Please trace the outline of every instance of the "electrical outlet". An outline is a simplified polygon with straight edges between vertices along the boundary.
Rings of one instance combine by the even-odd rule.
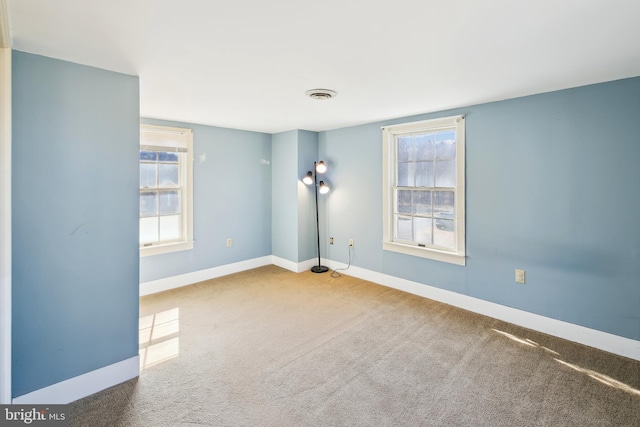
[[[231,247],[233,243],[232,240],[232,238],[227,238],[226,243],[227,247]]]
[[[332,245],[334,244],[334,239],[335,238],[331,237],[329,239],[329,244]]]
[[[525,283],[525,272],[524,270],[516,269],[515,272],[515,282],[520,283]]]
[[[349,246],[352,247],[354,246],[354,239],[349,239]]]

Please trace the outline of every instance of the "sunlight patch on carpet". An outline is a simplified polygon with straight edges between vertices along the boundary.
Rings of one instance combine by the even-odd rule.
[[[179,307],[145,316],[139,319],[139,332],[140,370],[154,366],[179,356],[180,345],[179,344]]]

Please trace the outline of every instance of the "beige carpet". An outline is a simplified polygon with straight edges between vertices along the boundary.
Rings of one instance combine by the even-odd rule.
[[[71,404],[71,426],[513,426],[640,426],[640,362],[630,360],[347,276],[332,278],[330,274],[292,273],[272,265],[174,290],[141,298],[141,355],[144,365],[141,377]]]

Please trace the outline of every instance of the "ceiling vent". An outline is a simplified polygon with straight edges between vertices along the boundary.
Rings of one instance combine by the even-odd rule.
[[[306,95],[313,99],[320,100],[324,100],[333,98],[337,96],[337,93],[334,91],[326,89],[313,89],[305,92]]]

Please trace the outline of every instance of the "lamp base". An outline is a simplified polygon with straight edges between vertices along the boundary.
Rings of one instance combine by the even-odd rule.
[[[318,266],[314,266],[311,268],[311,272],[316,273],[324,273],[328,271],[329,269],[328,267],[319,265]]]

